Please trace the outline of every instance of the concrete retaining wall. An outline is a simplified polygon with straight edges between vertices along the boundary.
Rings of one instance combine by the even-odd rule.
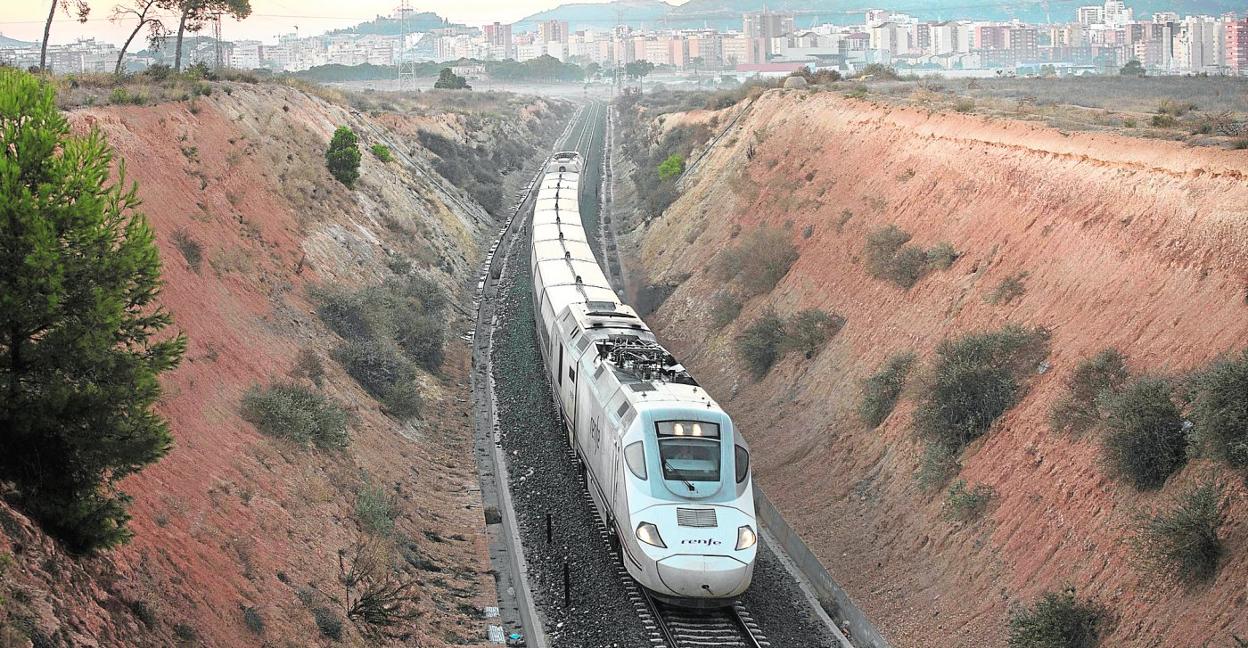
[[[811,586],[820,604],[847,635],[856,648],[892,648],[879,633],[841,587],[836,583],[806,544],[788,524],[756,483],[754,487],[756,515],[802,573]]]

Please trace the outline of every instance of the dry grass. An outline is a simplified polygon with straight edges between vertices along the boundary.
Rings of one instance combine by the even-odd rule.
[[[1234,147],[1239,138],[1248,137],[1248,79],[1229,77],[1104,77],[978,79],[960,80],[933,79],[867,82],[859,95],[865,95],[868,87],[872,98],[922,107],[931,110],[954,111],[1039,121],[1064,130],[1119,131],[1142,137],[1182,140],[1198,145]]]

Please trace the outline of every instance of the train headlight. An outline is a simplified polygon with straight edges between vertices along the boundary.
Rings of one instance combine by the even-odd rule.
[[[658,528],[654,524],[646,522],[641,522],[636,530],[636,536],[640,541],[653,546],[661,548],[667,548],[661,537]]]
[[[757,541],[757,536],[754,530],[750,526],[746,525],[738,528],[738,538],[736,546],[736,550],[742,550],[747,549],[755,545]]]

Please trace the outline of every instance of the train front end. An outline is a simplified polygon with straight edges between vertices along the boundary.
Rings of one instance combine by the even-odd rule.
[[[708,400],[699,407],[672,407],[657,403],[642,409],[624,449],[624,478],[628,485],[629,520],[616,522],[627,567],[636,580],[662,601],[688,607],[715,607],[729,605],[750,586],[757,552],[759,530],[754,509],[748,446],[736,433],[728,416]],[[691,390],[696,393],[697,387],[669,386]]]

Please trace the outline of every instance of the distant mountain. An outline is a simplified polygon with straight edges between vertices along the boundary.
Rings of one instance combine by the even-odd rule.
[[[662,22],[674,6],[658,0],[617,0],[607,3],[582,3],[564,4],[552,9],[530,15],[513,24],[513,31],[531,31],[536,29],[537,23],[549,20],[567,21],[571,30],[593,29],[598,30],[609,30],[618,24],[627,25],[636,28],[651,28],[662,26]]]
[[[404,26],[402,21],[379,15],[374,19],[351,27],[329,31],[329,35],[340,34],[399,35],[403,33]],[[463,24],[453,23],[433,12],[421,12],[412,14],[407,26],[412,32],[426,32],[434,29],[450,27],[463,27]]]
[[[0,34],[0,48],[18,48],[31,47],[37,43],[32,42],[28,42],[10,38]]]
[[[1098,0],[986,0],[974,4],[962,0],[874,0],[868,4],[858,0],[692,0],[675,7],[659,0],[618,0],[601,4],[576,3],[564,5],[526,17],[512,26],[517,31],[534,30],[537,22],[544,20],[567,20],[573,30],[591,28],[606,29],[622,23],[637,28],[693,28],[706,26],[721,29],[740,29],[742,13],[764,10],[797,12],[797,24],[803,28],[822,23],[861,24],[867,6],[909,14],[923,20],[964,19],[987,20],[1005,20],[1016,18],[1030,22],[1073,22],[1077,6],[1096,4]],[[1127,7],[1134,9],[1137,18],[1146,18],[1155,12],[1170,11],[1185,15],[1217,15],[1233,11],[1242,14],[1246,8],[1242,0],[1127,0]]]

